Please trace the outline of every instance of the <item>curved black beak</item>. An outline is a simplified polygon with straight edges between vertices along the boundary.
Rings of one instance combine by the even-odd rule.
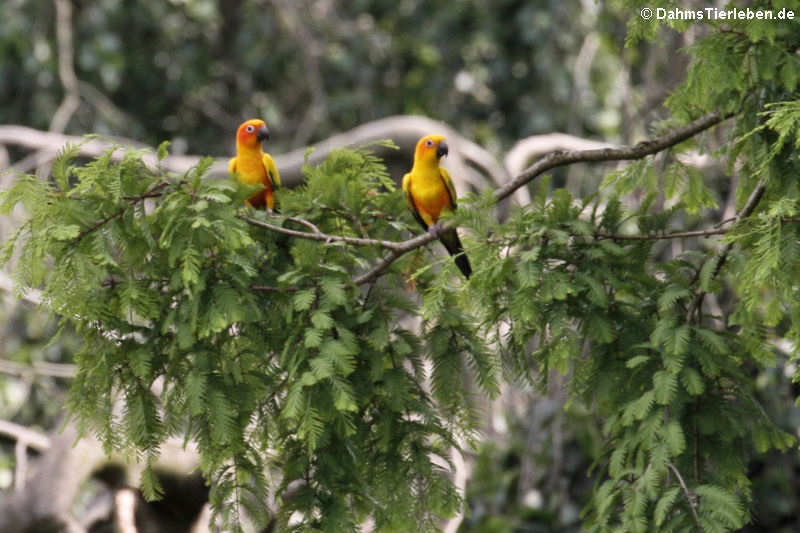
[[[438,158],[442,158],[440,157],[445,156],[448,154],[448,147],[445,141],[440,141],[437,148],[436,153]]]
[[[266,125],[264,125],[259,128],[257,132],[257,137],[258,141],[261,141],[268,140],[270,135],[269,131]]]

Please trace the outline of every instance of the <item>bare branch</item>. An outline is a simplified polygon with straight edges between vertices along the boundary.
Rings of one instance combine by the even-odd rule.
[[[680,484],[683,490],[693,516],[696,525],[700,531],[704,531],[700,523],[696,507],[697,505],[696,498],[690,491],[685,483],[683,478],[677,468],[671,463],[667,463],[668,468],[674,473]]]
[[[0,433],[10,437],[16,440],[15,451],[14,491],[17,495],[23,492],[26,484],[28,467],[28,447],[32,447],[38,451],[43,451],[49,448],[50,444],[50,439],[46,436],[23,426],[4,420],[0,420]]]
[[[511,195],[519,188],[551,169],[578,162],[592,162],[630,160],[640,159],[659,152],[690,138],[699,133],[708,129],[721,122],[725,117],[719,113],[714,112],[694,121],[687,125],[656,138],[641,142],[633,146],[571,151],[561,151],[553,152],[537,161],[508,183],[496,191],[494,201],[498,202]]]
[[[610,143],[588,139],[556,132],[531,136],[517,141],[502,159],[506,168],[512,175],[518,175],[527,168],[532,160],[552,152],[563,151],[590,150],[597,150],[609,148],[618,148],[618,146]]]
[[[253,284],[248,287],[252,290],[259,292],[297,292],[299,289],[296,287],[276,287]]]
[[[0,433],[15,440],[24,442],[39,452],[46,450],[50,447],[50,439],[48,436],[21,425],[15,423],[0,419]]]
[[[678,239],[696,237],[705,237],[724,234],[728,232],[731,228],[715,228],[711,229],[670,233],[662,233],[638,235],[613,234],[600,231],[595,232],[595,236],[599,239],[628,240],[636,240],[640,241],[651,240]]]
[[[410,251],[425,245],[437,239],[437,234],[433,232],[427,232],[420,235],[402,242],[398,243],[396,247],[392,249],[390,254],[376,263],[370,270],[354,278],[354,284],[360,285],[374,281],[397,259],[406,253]]]
[[[392,250],[400,250],[407,241],[399,242],[376,239],[372,239],[326,234],[321,232],[311,223],[302,219],[288,216],[287,220],[293,220],[311,227],[313,232],[311,233],[286,228],[261,221],[244,216],[239,217],[249,224],[272,231],[286,235],[329,243],[334,242],[343,242],[347,244],[362,246],[378,246]]]
[[[285,217],[281,217],[277,215],[272,215],[278,218],[282,218],[286,220],[295,222],[304,225],[309,228],[313,232],[317,234],[321,234],[321,231],[316,225],[309,221],[298,217],[293,217],[289,216]]]
[[[71,0],[54,0],[56,13],[56,34],[58,49],[58,70],[60,79],[65,92],[64,98],[52,118],[49,130],[55,132],[63,132],[73,115],[80,105],[80,95],[78,81],[74,69],[74,54],[72,20],[72,7]]]
[[[3,359],[0,359],[0,373],[26,378],[27,377],[40,376],[64,378],[74,378],[77,370],[76,365],[44,362],[39,361],[29,365],[19,363]]]

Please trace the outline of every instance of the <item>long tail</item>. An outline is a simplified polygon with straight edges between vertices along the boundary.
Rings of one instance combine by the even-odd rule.
[[[441,234],[440,239],[443,244],[450,254],[454,259],[456,264],[466,278],[469,278],[472,272],[471,266],[455,229],[451,229]]]

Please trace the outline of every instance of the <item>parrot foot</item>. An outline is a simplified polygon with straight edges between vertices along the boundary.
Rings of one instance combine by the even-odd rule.
[[[438,222],[434,224],[430,226],[429,225],[428,231],[436,237],[440,237],[442,229],[441,224]]]

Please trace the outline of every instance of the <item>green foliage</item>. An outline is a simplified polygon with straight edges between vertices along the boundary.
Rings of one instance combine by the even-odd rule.
[[[197,442],[214,509],[230,527],[238,527],[243,511],[263,521],[268,483],[277,483],[284,525],[295,510],[303,514],[302,526],[328,531],[353,530],[369,516],[385,531],[435,529],[435,517],[452,515],[461,501],[448,476],[450,453],[474,433],[476,417],[468,391],[472,375],[484,393],[498,390],[495,358],[476,333],[475,320],[459,306],[453,286],[429,289],[442,303],[432,316],[403,282],[414,256],[396,263],[380,282],[365,289],[353,284],[351,272],[381,257],[381,249],[363,248],[358,256],[345,246],[291,238],[250,225],[245,218],[308,229],[287,219],[299,215],[326,233],[393,239],[411,223],[402,197],[380,161],[364,149],[335,151],[320,167],[306,169],[306,185],[280,194],[283,220],[242,206],[251,191],[232,182],[203,179],[208,160],[181,176],[164,176],[145,167],[138,152],[110,152],[82,166],[70,161],[74,151],[67,149],[56,162],[53,182],[23,176],[2,196],[5,211],[22,202],[30,213],[17,238],[4,243],[6,259],[16,250],[17,277],[22,286],[42,286],[47,303],[83,336],[69,408],[84,427],[98,434],[108,450],[132,450],[150,462],[167,436],[180,435]],[[158,481],[148,467],[140,480],[148,498],[159,496]],[[425,292],[434,272],[417,276],[416,287]],[[419,333],[405,325],[424,315],[424,326]]]
[[[597,192],[583,199],[543,178],[528,205],[515,206],[500,224],[485,197],[463,199],[455,217],[475,272],[468,282],[461,281],[449,256],[437,260],[422,249],[403,255],[375,282],[360,287],[353,280],[388,254],[383,248],[290,237],[258,225],[265,222],[296,230],[397,241],[414,229],[400,193],[382,163],[364,149],[335,151],[321,166],[305,168],[306,183],[297,190],[279,192],[280,217],[241,207],[251,189],[203,179],[208,160],[181,176],[166,176],[145,166],[136,152],[108,153],[82,166],[72,161],[75,151],[68,146],[54,166],[51,182],[23,175],[1,199],[5,212],[22,203],[30,217],[2,248],[3,260],[14,260],[20,285],[42,287],[49,306],[83,336],[69,408],[110,449],[132,450],[150,462],[166,437],[178,434],[197,441],[215,510],[233,526],[245,510],[258,520],[269,497],[278,501],[282,527],[294,516],[296,530],[352,531],[369,517],[380,531],[433,530],[462,503],[448,476],[450,452],[477,440],[477,396],[495,394],[504,379],[544,391],[555,374],[566,375],[568,406],[590,413],[600,427],[592,454],[595,486],[584,509],[583,527],[590,531],[733,531],[746,527],[758,507],[748,464],[797,445],[787,423],[772,421],[758,379],[774,370],[778,356],[771,343],[789,340],[791,365],[800,355],[800,313],[796,274],[800,269],[800,157],[797,36],[789,22],[709,22],[687,50],[690,71],[666,102],[674,118],[656,126],[665,131],[711,111],[729,115],[714,153],[726,166],[738,217],[720,222],[715,211],[722,202],[706,175],[683,158],[689,148],[703,151],[708,139],[687,141],[607,175]],[[415,45],[410,84],[416,87],[444,61],[435,48]],[[678,252],[662,243],[712,217],[717,240],[686,238]],[[656,37],[668,29],[633,15],[628,44]],[[141,484],[150,498],[160,492],[155,478],[145,469]],[[480,478],[494,472],[491,449],[481,457]],[[498,531],[520,522],[499,518],[486,526]],[[799,7],[796,2],[759,2],[764,8]],[[665,25],[682,32],[696,23],[683,21]],[[387,19],[400,26],[410,21],[402,12]],[[509,484],[495,483],[491,493],[509,493]],[[642,1],[620,2],[637,14]],[[672,2],[650,2],[647,7],[675,7]]]

